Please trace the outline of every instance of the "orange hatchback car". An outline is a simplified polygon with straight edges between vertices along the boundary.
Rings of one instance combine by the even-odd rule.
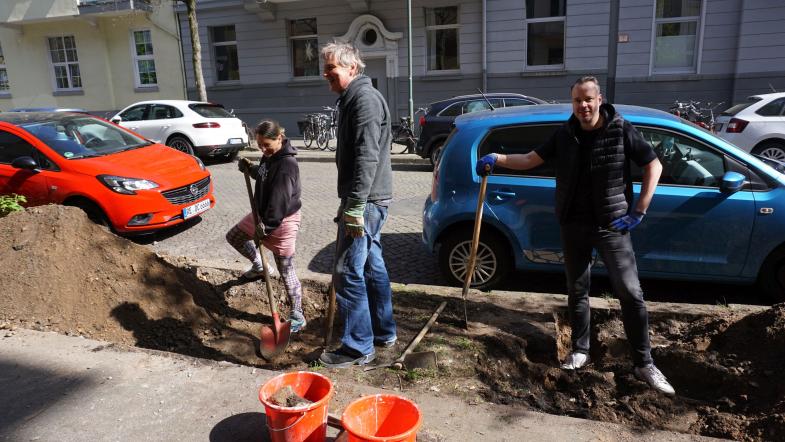
[[[0,194],[17,194],[26,196],[28,206],[52,203],[81,207],[93,221],[109,226],[118,233],[148,232],[175,225],[209,210],[215,204],[210,174],[198,158],[146,140],[131,132],[105,120],[82,113],[60,112],[0,113]]]

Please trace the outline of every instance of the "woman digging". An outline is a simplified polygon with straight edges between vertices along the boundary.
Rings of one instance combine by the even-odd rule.
[[[263,154],[258,165],[252,165],[248,159],[242,157],[238,163],[239,170],[250,175],[255,181],[254,197],[259,224],[255,226],[253,213],[248,214],[227,232],[226,239],[237,251],[251,261],[252,265],[241,277],[247,280],[254,280],[264,276],[264,270],[261,257],[253,241],[254,233],[258,235],[264,247],[273,252],[276,264],[292,306],[290,316],[291,332],[298,332],[307,324],[302,310],[302,288],[294,267],[295,244],[301,220],[301,189],[298,164],[295,158],[297,151],[285,137],[284,129],[276,121],[264,120],[257,125],[255,132],[258,145]]]

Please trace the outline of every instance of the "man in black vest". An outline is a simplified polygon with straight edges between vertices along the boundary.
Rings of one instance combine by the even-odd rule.
[[[478,175],[486,175],[496,165],[509,169],[524,170],[536,167],[547,161],[554,163],[556,171],[556,215],[560,223],[568,294],[568,308],[572,332],[572,352],[560,367],[569,370],[579,369],[589,363],[590,322],[589,293],[592,250],[596,248],[606,267],[615,294],[620,300],[625,333],[631,345],[635,376],[649,384],[653,388],[670,396],[676,393],[665,377],[653,364],[648,333],[648,315],[640,286],[635,258],[629,232],[642,221],[654,194],[662,167],[650,144],[645,141],[637,130],[608,104],[603,104],[598,79],[587,75],[578,79],[571,88],[573,115],[545,144],[526,154],[503,155],[492,153],[479,159],[476,166]],[[637,202],[633,207],[632,186],[628,176],[630,159],[643,169],[641,192]]]

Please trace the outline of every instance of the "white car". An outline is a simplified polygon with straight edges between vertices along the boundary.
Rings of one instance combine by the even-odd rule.
[[[745,103],[738,104],[724,111],[715,121],[714,130],[720,137],[751,153],[781,161],[785,161],[785,93],[772,93],[750,96]]]
[[[234,159],[239,151],[248,144],[248,135],[245,124],[219,104],[182,100],[158,100],[140,102],[130,105],[112,117],[111,121],[135,132],[152,141],[164,144],[178,150],[201,157],[224,157],[229,160]]]

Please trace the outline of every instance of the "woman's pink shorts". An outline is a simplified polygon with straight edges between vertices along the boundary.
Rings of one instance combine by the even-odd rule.
[[[297,235],[301,222],[301,212],[299,211],[283,219],[281,225],[261,240],[264,247],[270,250],[276,255],[286,257],[294,256]],[[254,218],[252,213],[248,213],[236,226],[251,238],[254,237]]]

